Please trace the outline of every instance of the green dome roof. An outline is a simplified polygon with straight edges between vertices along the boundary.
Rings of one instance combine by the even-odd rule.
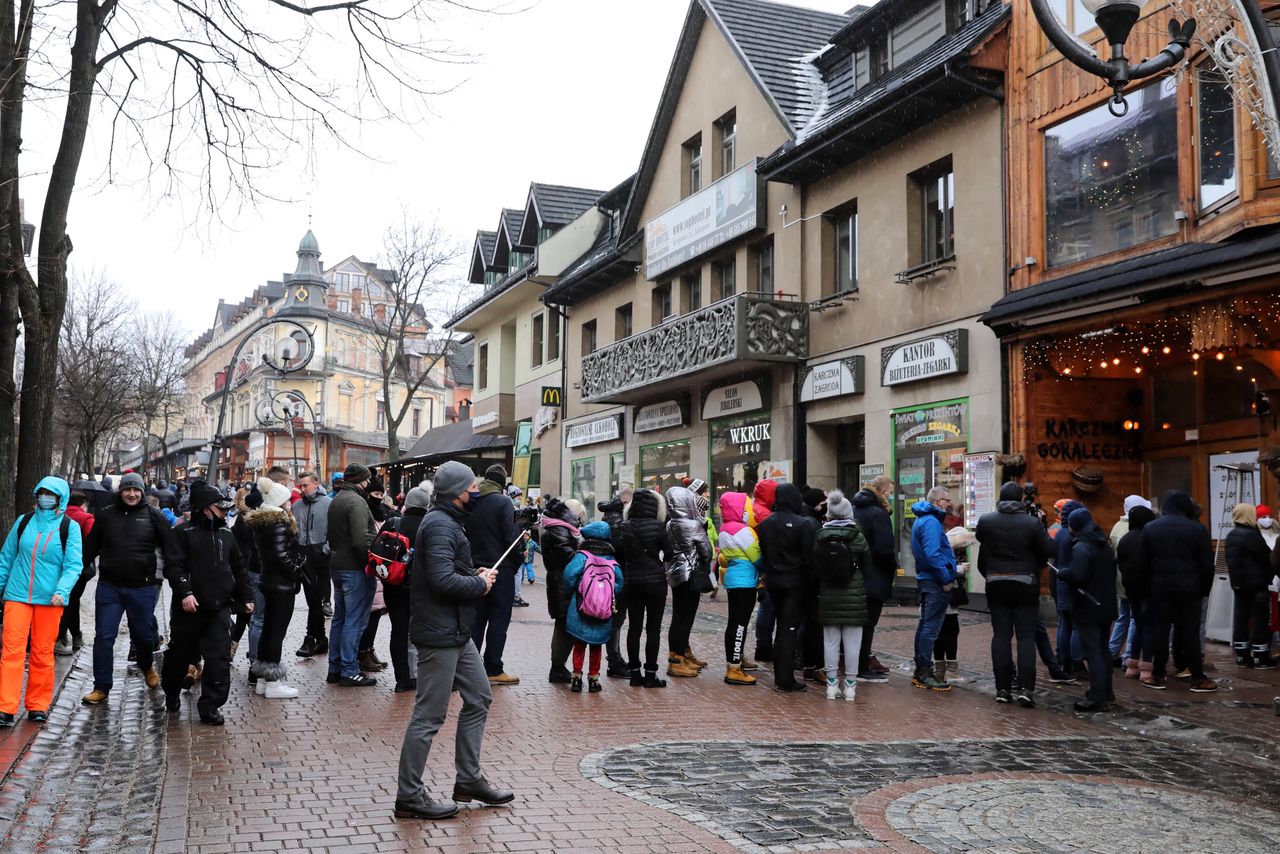
[[[298,248],[298,252],[306,252],[319,253],[320,249],[316,238],[312,230],[308,229],[301,242]]]

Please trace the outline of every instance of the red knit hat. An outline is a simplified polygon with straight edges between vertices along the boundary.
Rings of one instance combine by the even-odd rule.
[[[1271,517],[1274,515],[1271,508],[1266,505],[1261,504],[1256,506],[1256,516],[1259,518],[1266,516],[1267,517]]]

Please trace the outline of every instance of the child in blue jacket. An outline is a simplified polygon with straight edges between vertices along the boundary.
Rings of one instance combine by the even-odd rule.
[[[600,558],[612,566],[614,577],[613,594],[615,598],[623,589],[623,574],[614,557],[609,524],[597,520],[584,526],[579,530],[584,540],[565,568],[563,578],[562,595],[568,598],[565,631],[574,642],[572,649],[573,669],[571,692],[582,692],[582,666],[589,646],[590,654],[588,677],[590,694],[602,691],[599,674],[603,645],[608,642],[612,631],[612,618],[597,619],[581,613],[578,606],[579,588],[590,557]]]

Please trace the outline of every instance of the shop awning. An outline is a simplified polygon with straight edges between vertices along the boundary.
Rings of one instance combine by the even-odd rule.
[[[1188,243],[1043,282],[1034,286],[1009,293],[997,302],[980,319],[998,335],[1003,336],[1070,317],[1100,314],[1133,305],[1148,303],[1205,288],[1235,283],[1248,276],[1251,270],[1260,274],[1280,261],[1280,228],[1245,232],[1230,240],[1218,243]]]
[[[474,434],[472,421],[468,419],[434,428],[424,433],[410,450],[402,457],[393,463],[387,462],[380,465],[394,464],[399,465],[434,461],[456,456],[473,456],[485,450],[509,448],[515,444],[512,436]]]

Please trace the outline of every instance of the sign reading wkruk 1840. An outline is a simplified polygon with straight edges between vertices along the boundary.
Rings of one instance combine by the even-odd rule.
[[[968,367],[968,330],[956,329],[926,338],[882,348],[881,354],[882,374],[882,386],[891,386],[949,375],[967,373]]]
[[[645,226],[646,244],[646,278],[653,280],[675,267],[764,224],[765,191],[756,171],[756,161],[752,160],[649,221]]]

